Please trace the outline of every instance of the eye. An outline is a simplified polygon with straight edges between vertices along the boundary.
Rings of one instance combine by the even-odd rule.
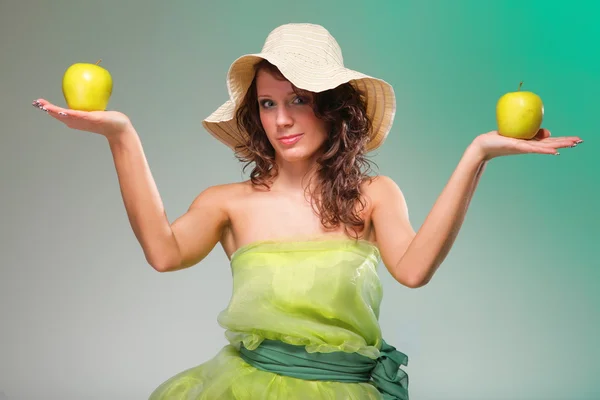
[[[297,96],[293,101],[294,104],[306,104],[308,103],[308,99],[304,98],[306,97]]]
[[[262,108],[269,108],[273,106],[273,102],[270,100],[264,99],[266,100],[261,100],[259,103]]]

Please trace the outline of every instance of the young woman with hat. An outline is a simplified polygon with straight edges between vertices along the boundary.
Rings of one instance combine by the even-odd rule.
[[[407,364],[407,356],[385,342],[378,321],[383,290],[376,270],[380,260],[398,282],[413,289],[427,284],[448,253],[461,226],[475,188],[487,162],[495,157],[528,153],[556,154],[558,149],[582,142],[578,137],[552,138],[544,128],[533,141],[504,138],[493,131],[477,136],[464,153],[454,173],[418,232],[413,231],[401,189],[387,176],[369,177],[367,153],[381,145],[390,131],[397,105],[392,87],[383,80],[346,68],[337,42],[324,27],[312,24],[285,24],[270,32],[261,52],[240,57],[231,66],[226,79],[230,99],[202,122],[207,131],[230,148],[247,166],[254,165],[248,181],[211,187],[199,194],[185,214],[170,224],[146,161],[138,135],[126,115],[115,111],[83,112],[61,108],[39,98],[33,104],[71,128],[105,135],[113,156],[128,217],[150,265],[161,273],[196,266],[219,242],[229,257],[233,275],[233,293],[228,307],[217,317],[230,343],[208,361],[169,378],[152,393],[151,399],[408,399],[408,378],[401,366]]]

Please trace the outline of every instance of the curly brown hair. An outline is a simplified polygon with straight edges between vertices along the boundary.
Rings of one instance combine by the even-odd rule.
[[[317,160],[318,169],[315,175],[318,180],[316,187],[320,193],[313,193],[311,204],[319,217],[323,226],[331,230],[343,223],[346,233],[350,227],[358,238],[358,233],[364,229],[364,221],[360,213],[367,207],[361,192],[361,186],[364,181],[372,178],[368,174],[373,163],[366,158],[366,147],[372,125],[367,116],[364,94],[347,82],[333,89],[318,93],[307,92],[292,85],[295,93],[301,95],[311,94],[313,111],[317,117],[325,121],[329,129],[329,135],[323,145],[322,152]],[[255,78],[249,88],[242,103],[236,112],[238,128],[248,134],[246,143],[237,147],[236,158],[245,163],[244,172],[251,163],[255,165],[250,174],[252,185],[269,188],[278,171],[275,161],[275,152],[265,133],[260,120]],[[255,77],[257,72],[264,69],[278,79],[287,80],[278,68],[264,59],[255,66]]]

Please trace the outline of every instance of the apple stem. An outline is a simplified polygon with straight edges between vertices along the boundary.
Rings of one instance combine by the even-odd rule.
[[[103,60],[100,59],[94,64],[97,65]]]
[[[518,88],[518,91],[520,91],[522,84],[523,86],[523,81],[521,81]]]

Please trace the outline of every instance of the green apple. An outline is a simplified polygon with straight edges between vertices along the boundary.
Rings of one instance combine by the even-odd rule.
[[[507,93],[500,97],[496,106],[496,116],[498,131],[499,135],[520,139],[532,139],[537,133],[541,126],[544,114],[544,106],[540,97],[536,94],[532,92],[520,90],[523,83],[521,81],[518,90],[514,92]]]
[[[101,111],[106,110],[112,91],[113,83],[111,75],[105,68],[99,66],[100,60],[94,64],[88,63],[76,63],[67,68],[64,74],[62,82],[62,91],[67,104],[70,109],[85,111]]]

